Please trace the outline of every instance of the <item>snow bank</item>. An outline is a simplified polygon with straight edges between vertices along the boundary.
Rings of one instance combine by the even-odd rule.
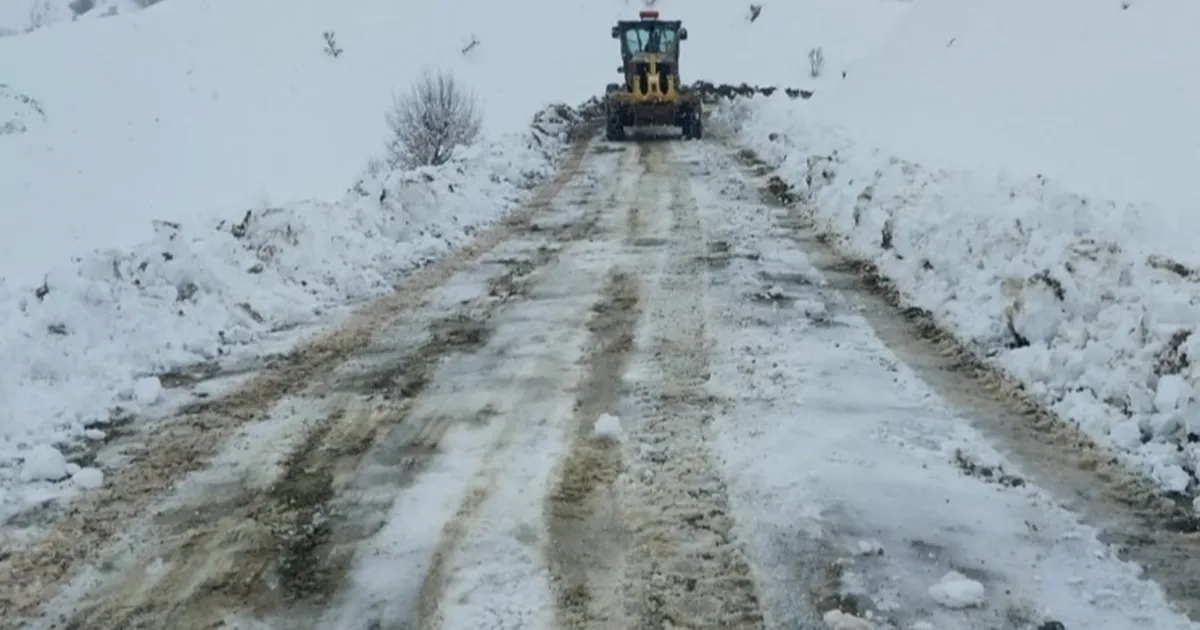
[[[135,413],[154,406],[163,393],[154,374],[177,366],[220,357],[279,328],[318,322],[326,308],[390,292],[398,274],[445,254],[527,195],[528,189],[548,175],[567,143],[566,134],[576,115],[573,109],[558,105],[535,115],[537,131],[503,136],[464,152],[442,167],[386,173],[359,181],[340,201],[259,207],[220,219],[154,223],[154,236],[132,248],[116,248],[87,255],[74,264],[53,269],[40,287],[0,283],[0,355],[0,448],[0,522],[29,502],[49,496],[46,484],[19,485],[15,482],[61,482],[82,470],[64,459],[60,451],[104,429],[113,403]],[[103,479],[85,467],[79,487],[92,488]]]
[[[1152,224],[1162,217],[1161,210],[1072,194],[1047,177],[987,176],[964,170],[935,170],[852,141],[842,132],[822,125],[793,101],[777,97],[736,102],[718,114],[742,132],[742,137],[765,161],[780,167],[781,176],[811,196],[808,204],[820,230],[836,235],[836,243],[854,255],[875,263],[909,302],[926,310],[960,338],[1025,383],[1028,389],[1101,442],[1127,455],[1168,490],[1195,491],[1200,457],[1200,406],[1195,403],[1200,370],[1189,358],[1200,355],[1200,336],[1192,334],[1200,320],[1200,254],[1161,248]]]

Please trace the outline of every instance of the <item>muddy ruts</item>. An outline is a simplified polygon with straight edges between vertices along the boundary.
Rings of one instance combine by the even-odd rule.
[[[634,386],[628,445],[624,452],[629,459],[627,481],[623,486],[629,507],[624,519],[629,527],[629,550],[622,590],[631,627],[642,629],[693,628],[761,629],[765,625],[749,562],[735,534],[728,494],[718,465],[706,441],[713,401],[705,388],[710,366],[706,308],[703,298],[708,274],[705,241],[687,177],[656,177],[657,192],[669,200],[671,249],[649,281],[644,302],[646,325],[638,345],[644,343],[649,355],[639,371],[649,375]],[[653,161],[670,160],[669,148],[656,146]]]
[[[564,630],[589,627],[593,624],[621,625],[621,612],[618,605],[620,570],[624,554],[622,541],[625,537],[620,505],[614,494],[614,485],[623,467],[620,445],[615,440],[593,437],[593,425],[602,414],[614,413],[620,395],[621,381],[633,344],[634,328],[640,316],[639,280],[632,272],[619,270],[611,273],[605,284],[600,301],[595,305],[588,326],[591,338],[585,361],[585,369],[575,406],[570,449],[546,503],[546,518],[550,539],[546,553],[557,606],[556,617],[557,627]]]

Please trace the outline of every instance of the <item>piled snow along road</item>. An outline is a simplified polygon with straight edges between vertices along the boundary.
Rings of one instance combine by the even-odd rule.
[[[28,505],[103,483],[98,471],[73,464],[63,455],[82,440],[101,440],[111,419],[150,411],[164,396],[157,375],[185,365],[234,357],[260,349],[248,345],[289,329],[310,330],[331,322],[341,306],[389,293],[400,276],[447,253],[528,197],[529,191],[552,172],[575,131],[594,113],[590,104],[578,108],[557,104],[536,113],[530,132],[501,137],[464,150],[443,166],[365,175],[338,201],[255,208],[225,220],[193,223],[155,222],[155,238],[131,249],[96,252],[76,259],[73,265],[49,270],[41,287],[0,284],[0,351],[7,358],[0,370],[0,523]],[[295,343],[300,335],[292,333],[284,342]]]
[[[716,114],[740,133],[741,140],[793,187],[818,228],[845,252],[873,265],[896,288],[903,303],[923,309],[974,353],[1002,369],[1063,418],[1130,461],[1169,492],[1195,496],[1200,458],[1200,407],[1195,401],[1200,369],[1189,359],[1200,355],[1200,336],[1193,334],[1200,319],[1200,269],[1181,252],[1159,251],[1138,225],[1156,220],[1157,207],[1127,206],[1070,193],[1047,178],[988,177],[965,171],[933,170],[849,140],[844,133],[806,118],[791,100],[778,97],[736,100]]]

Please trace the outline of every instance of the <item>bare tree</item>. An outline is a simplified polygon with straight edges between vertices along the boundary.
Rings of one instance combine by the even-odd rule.
[[[481,121],[474,95],[464,90],[448,72],[435,73],[425,72],[405,96],[393,96],[393,109],[387,113],[386,119],[393,136],[388,146],[388,162],[391,167],[412,167],[443,164],[451,158],[455,146],[472,144],[480,133]]]
[[[818,47],[810,50],[809,56],[810,66],[810,77],[815,78],[819,77],[821,75],[825,61],[822,48]]]
[[[51,18],[51,8],[48,0],[39,0],[31,6],[28,18],[29,22],[25,30],[27,34],[49,25]]]
[[[326,31],[321,34],[326,44],[324,51],[327,54],[335,58],[339,57],[344,51],[337,45],[334,31]]]
[[[461,53],[465,55],[477,47],[480,43],[480,42],[476,35],[472,34],[470,42],[461,49]]]

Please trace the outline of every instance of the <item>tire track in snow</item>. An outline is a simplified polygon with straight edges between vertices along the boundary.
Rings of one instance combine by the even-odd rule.
[[[621,380],[633,345],[633,332],[641,314],[638,280],[629,271],[615,270],[608,278],[600,301],[594,305],[588,328],[592,336],[584,375],[575,404],[570,450],[562,465],[557,482],[546,501],[546,520],[550,537],[546,551],[557,605],[556,626],[565,629],[590,627],[594,623],[612,624],[620,619],[620,573],[626,551],[621,509],[614,485],[624,466],[619,442],[607,439],[597,440],[592,436],[594,423],[602,414],[613,412],[620,397]]]
[[[509,453],[517,421],[510,419],[495,441],[489,446],[483,463],[454,516],[445,525],[421,584],[417,605],[416,622],[420,628],[441,628],[446,620],[444,606],[455,558],[492,495],[505,464],[500,458]],[[603,216],[612,212],[624,192],[618,181],[604,202],[593,205],[578,219],[556,227],[563,245],[591,238],[599,230]],[[621,156],[618,173],[630,167],[625,156]],[[562,255],[563,250],[555,250],[555,259]],[[533,285],[532,279],[526,286]],[[536,404],[535,400],[526,405]]]
[[[705,291],[707,255],[695,200],[690,193],[690,177],[667,145],[649,146],[656,194],[663,202],[656,209],[671,212],[668,246],[656,286],[646,294],[647,329],[653,360],[646,368],[651,376],[636,387],[637,418],[630,422],[630,444],[626,452],[630,465],[628,521],[632,537],[624,584],[626,604],[635,628],[650,630],[672,628],[764,628],[763,617],[750,565],[733,532],[733,519],[725,486],[705,436],[713,402],[705,391],[709,370],[709,341],[706,335]]]
[[[411,418],[407,412],[429,382],[434,368],[443,357],[460,352],[469,352],[485,344],[490,334],[487,311],[475,316],[458,314],[432,324],[428,339],[369,380],[367,392],[348,394],[284,461],[282,474],[269,488],[242,496],[224,514],[189,517],[194,505],[158,516],[160,525],[173,521],[167,541],[155,554],[165,565],[145,565],[120,577],[109,588],[100,590],[98,600],[72,619],[73,628],[128,628],[207,627],[220,621],[226,612],[241,610],[267,611],[301,602],[306,606],[321,606],[341,582],[350,566],[348,553],[330,553],[335,515],[327,505],[340,488],[337,478],[355,470],[383,429],[407,423],[412,445],[430,452],[451,426],[471,418]],[[362,397],[385,393],[393,394],[382,404]],[[421,458],[409,467],[414,476],[428,458]]]

